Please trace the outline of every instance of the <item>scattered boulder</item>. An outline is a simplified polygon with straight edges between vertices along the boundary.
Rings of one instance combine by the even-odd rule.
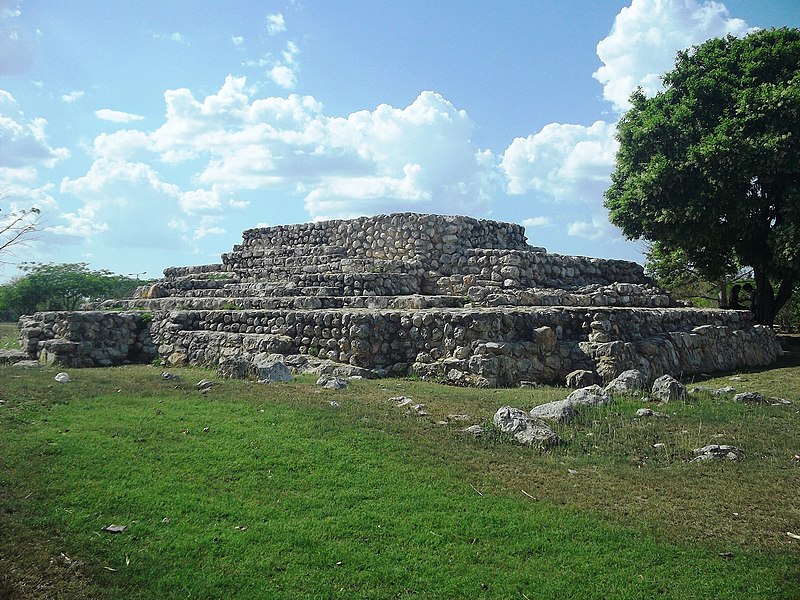
[[[592,407],[610,404],[614,400],[597,385],[591,385],[576,390],[569,394],[566,399],[547,403],[534,407],[529,413],[531,417],[559,422],[570,422],[574,417],[577,410],[583,407]]]
[[[347,380],[340,377],[323,374],[317,379],[316,385],[328,389],[332,389],[339,390],[348,388],[349,384]]]
[[[289,370],[284,361],[282,355],[263,352],[255,355],[252,361],[251,370],[257,378],[260,383],[287,382],[294,381],[294,377]]]
[[[61,372],[56,375],[54,379],[58,382],[61,383],[69,383],[71,380],[68,374],[63,372]]]
[[[594,384],[594,375],[592,371],[586,370],[575,370],[566,375],[566,386],[569,388],[576,389],[590,386]]]
[[[649,408],[641,408],[636,411],[636,417],[655,417],[668,418],[667,414],[655,411]]]
[[[520,443],[527,446],[535,445],[545,447],[559,443],[558,435],[542,421],[537,419],[532,419],[530,415],[521,409],[508,406],[504,406],[497,411],[493,418],[493,424],[502,432],[510,434]]]
[[[731,394],[735,394],[737,389],[731,386],[726,386],[721,388],[717,389],[717,394],[720,395]]]
[[[574,406],[597,406],[611,404],[614,400],[605,390],[598,385],[592,385],[587,387],[581,388],[574,391],[567,396],[566,401],[568,401]]]
[[[409,405],[413,402],[412,398],[404,396],[395,397],[389,398],[389,401],[392,401],[396,403],[397,407],[401,407]]]
[[[790,400],[778,397],[768,397],[766,401],[772,405],[789,405],[793,403]]]
[[[181,352],[174,352],[170,354],[167,360],[169,365],[174,366],[185,366],[188,362],[188,358],[186,354]]]
[[[743,392],[735,395],[733,399],[734,402],[746,403],[751,404],[761,404],[766,403],[765,399],[760,393],[756,392]]]
[[[654,398],[665,403],[682,400],[686,400],[687,396],[686,388],[682,384],[669,374],[665,374],[655,380],[651,389],[651,393]]]
[[[214,384],[214,382],[210,380],[206,379],[201,379],[196,385],[197,389],[202,391],[210,389]]]
[[[426,406],[427,405],[423,404],[416,403],[410,405],[407,410],[408,414],[411,414],[415,416],[428,416],[431,414],[425,410]]]
[[[457,422],[463,422],[470,421],[471,417],[466,414],[448,414],[447,417],[448,421]]]
[[[328,402],[328,403],[330,407],[337,409],[341,407],[340,403],[335,400],[332,400]]]
[[[484,430],[482,426],[477,424],[465,428],[463,431],[470,434],[474,435],[475,437],[479,437],[483,434]]]
[[[623,372],[605,386],[606,393],[617,395],[631,395],[638,391],[642,390],[646,387],[647,379],[645,375],[640,371],[635,369],[631,369]]]
[[[165,371],[161,373],[161,378],[167,380],[176,380],[176,381],[180,380],[180,377],[171,373],[172,372]]]
[[[574,406],[568,399],[546,403],[535,407],[529,413],[531,417],[535,418],[560,422],[566,422],[570,421],[574,418],[575,414]]]
[[[701,448],[694,449],[692,453],[696,455],[692,462],[710,460],[740,460],[744,454],[743,450],[735,446],[729,445],[710,444]]]

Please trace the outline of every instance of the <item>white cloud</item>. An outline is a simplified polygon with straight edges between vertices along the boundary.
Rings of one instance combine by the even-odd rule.
[[[603,95],[619,112],[629,108],[628,98],[637,86],[641,86],[647,95],[652,95],[661,88],[661,75],[673,66],[676,52],[714,37],[720,37],[729,33],[739,36],[752,30],[743,20],[732,18],[724,4],[712,1],[680,0],[633,0],[630,6],[622,8],[616,18],[611,33],[597,44],[597,54],[603,64],[593,75],[603,86]]]
[[[514,195],[535,192],[557,201],[591,202],[600,198],[609,181],[609,175],[612,169],[618,144],[614,138],[615,126],[603,121],[598,121],[588,127],[580,125],[552,123],[546,126],[539,132],[526,138],[516,138],[505,151],[502,161],[502,167],[508,179],[508,193]]]
[[[576,221],[570,222],[567,226],[567,235],[594,241],[605,239],[612,241],[619,239],[619,235],[615,228],[610,224],[604,214],[596,214],[592,216],[590,221]]]
[[[170,34],[157,33],[153,33],[153,37],[156,39],[162,39],[171,41],[177,43],[184,44],[188,43],[184,35],[179,32],[174,32]]]
[[[99,109],[94,113],[97,118],[108,121],[120,123],[126,123],[143,120],[146,118],[140,115],[109,109]]]
[[[272,36],[276,35],[286,30],[285,20],[282,14],[279,13],[266,16],[267,26],[267,32]]]
[[[289,67],[285,65],[276,65],[268,72],[268,76],[279,86],[286,89],[293,89],[296,84],[296,77],[294,71]]]
[[[522,220],[521,223],[525,228],[547,227],[553,225],[553,218],[546,216],[537,216]]]
[[[62,101],[66,103],[73,103],[80,99],[84,97],[85,93],[83,90],[77,90],[61,96]]]
[[[226,229],[215,224],[220,221],[220,217],[204,216],[201,220],[199,226],[194,229],[192,236],[193,240],[197,241],[209,236],[216,235],[222,235],[227,233]]]
[[[231,41],[234,46],[239,47],[244,45],[245,39],[243,36],[239,35],[240,36],[231,36]]]
[[[52,168],[56,163],[69,157],[71,152],[65,147],[54,148],[49,145],[45,131],[47,121],[42,118],[27,119],[20,110],[14,97],[7,91],[0,89],[0,167],[13,168],[29,167],[36,163]]]
[[[492,153],[478,149],[471,141],[473,124],[468,115],[434,92],[423,92],[405,109],[383,105],[341,117],[328,117],[322,113],[323,106],[313,97],[294,94],[285,97],[251,98],[244,78],[228,77],[218,92],[198,101],[187,89],[166,91],[166,120],[154,132],[129,129],[99,135],[94,141],[92,154],[107,161],[106,172],[112,162],[148,162],[152,156],[168,166],[193,161],[200,167],[193,180],[203,189],[186,192],[175,190],[174,198],[183,214],[221,210],[223,203],[244,208],[246,201],[229,199],[246,190],[293,189],[312,218],[335,217],[402,210],[454,213],[486,214],[493,196],[500,191],[502,174]]]

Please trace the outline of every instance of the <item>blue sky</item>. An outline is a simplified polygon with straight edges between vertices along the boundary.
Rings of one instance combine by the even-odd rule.
[[[800,26],[800,4],[796,0],[707,2],[700,0],[543,0],[523,2],[435,1],[216,1],[0,0],[0,186],[3,210],[38,206],[46,226],[37,240],[16,250],[14,261],[88,262],[92,268],[157,277],[165,267],[216,262],[251,227],[404,211],[464,214],[525,224],[529,243],[560,253],[642,260],[640,243],[625,241],[608,221],[601,201],[616,152],[613,129],[637,84],[651,94],[659,90],[659,75],[670,68],[676,51],[726,33],[743,35],[754,28]],[[0,281],[18,274],[11,264],[0,269]]]

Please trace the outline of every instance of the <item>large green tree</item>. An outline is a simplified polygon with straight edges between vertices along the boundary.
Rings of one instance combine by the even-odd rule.
[[[611,222],[620,227],[627,238],[656,241],[665,252],[681,251],[708,281],[718,281],[734,265],[752,268],[756,286],[754,309],[757,321],[771,325],[779,309],[789,300],[800,276],[800,44],[800,30],[783,28],[759,31],[742,38],[713,39],[678,54],[674,69],[662,76],[665,90],[648,99],[640,89],[631,96],[632,108],[621,118],[616,132],[620,145],[611,185],[605,196]]]
[[[86,263],[47,264],[35,263],[24,263],[19,267],[25,274],[0,287],[0,310],[4,310],[16,315],[32,313],[38,310],[75,310],[83,303],[90,300],[101,300],[124,297],[129,295],[143,282],[104,270],[90,270]]]

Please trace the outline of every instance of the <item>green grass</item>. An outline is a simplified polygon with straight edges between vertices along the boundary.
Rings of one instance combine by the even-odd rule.
[[[635,419],[632,414],[643,404],[632,398],[581,416],[576,423],[558,429],[567,444],[545,451],[522,448],[491,432],[476,440],[458,430],[471,422],[488,422],[499,405],[528,407],[565,396],[565,389],[472,390],[404,380],[356,381],[345,391],[320,390],[312,377],[270,386],[224,380],[204,396],[193,388],[209,371],[178,369],[182,381],[161,380],[158,368],[146,366],[68,371],[74,381],[63,386],[52,380],[57,370],[22,370],[0,366],[0,537],[0,597],[109,598],[794,598],[800,596],[800,546],[785,531],[800,532],[800,465],[792,458],[799,453],[800,366],[790,356],[779,369],[739,375],[747,381],[711,380],[704,385],[732,385],[794,400],[789,407],[734,405],[730,400],[708,397],[662,407],[670,419]],[[714,442],[743,446],[746,457],[739,463],[689,463],[692,448]],[[431,418],[410,417],[386,399],[403,394],[427,405]],[[435,424],[451,413],[470,413],[470,422],[446,427]],[[121,535],[100,531],[111,523],[129,526]]]
[[[0,349],[17,349],[19,348],[17,323],[0,322]]]

